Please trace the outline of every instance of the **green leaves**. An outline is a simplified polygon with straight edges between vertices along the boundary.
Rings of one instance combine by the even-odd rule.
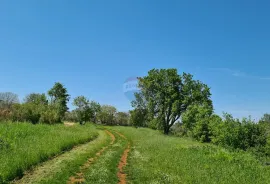
[[[141,88],[141,92],[136,95],[136,100],[131,104],[137,109],[145,109],[148,113],[151,118],[150,120],[157,119],[156,123],[150,123],[153,124],[157,124],[157,128],[162,127],[165,134],[168,134],[171,126],[177,121],[190,105],[195,104],[208,104],[212,109],[212,102],[210,98],[211,95],[210,90],[207,86],[199,81],[194,81],[191,74],[183,73],[183,75],[179,75],[176,69],[153,69],[148,72],[148,75],[144,77],[139,79],[139,87]]]
[[[57,82],[56,82],[52,89],[51,88],[48,92],[49,97],[50,95],[51,100],[50,102],[51,104],[56,106],[58,110],[58,112],[61,118],[63,118],[65,114],[65,113],[68,109],[67,104],[70,98],[70,96],[67,92],[67,89],[61,83]]]
[[[99,103],[92,101],[90,102],[86,97],[82,96],[79,96],[75,98],[72,104],[78,108],[74,111],[77,116],[77,119],[80,123],[93,120],[95,123],[96,119],[96,116],[98,112],[99,112],[101,107],[100,107]]]

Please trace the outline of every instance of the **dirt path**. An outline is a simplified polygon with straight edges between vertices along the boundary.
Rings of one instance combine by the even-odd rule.
[[[124,169],[124,168],[127,164],[128,152],[129,154],[130,148],[130,143],[128,143],[128,145],[123,154],[122,155],[121,159],[118,166],[119,171],[118,171],[117,175],[119,180],[118,184],[126,184],[126,178],[127,174],[125,174]],[[118,135],[127,140],[127,138],[122,134],[118,132],[116,132]]]
[[[99,131],[100,136],[99,136],[94,140],[88,143],[75,147],[71,150],[64,153],[54,158],[43,163],[36,167],[32,170],[25,173],[24,177],[11,183],[24,184],[49,183],[62,183],[73,184],[84,183],[86,182],[85,175],[86,172],[93,163],[96,163],[100,156],[106,155],[102,153],[106,153],[109,148],[113,148],[114,145],[116,145],[116,138],[115,134],[124,139],[127,140],[125,136],[120,133],[115,131],[112,133],[107,130],[103,131]],[[127,175],[124,172],[124,168],[127,164],[127,160],[128,154],[130,150],[130,146],[129,142],[127,147],[124,151],[122,155],[118,165],[114,166],[118,168],[118,170],[116,174],[120,184],[125,184]],[[78,172],[74,174],[77,170]]]
[[[64,125],[69,127],[70,126],[74,126],[76,124],[72,122],[64,122]]]
[[[84,144],[75,147],[71,150],[64,153],[58,156],[39,165],[32,170],[26,172],[23,178],[16,180],[10,183],[22,184],[39,183],[46,181],[52,181],[56,178],[63,172],[72,172],[72,169],[75,168],[78,161],[78,158],[82,160],[85,156],[86,159],[90,152],[96,153],[92,151],[94,151],[98,149],[101,144],[105,144],[106,141],[108,141],[108,137],[107,139],[108,134],[112,137],[112,135],[106,132],[106,133],[103,131],[99,131],[99,136],[94,140]],[[114,137],[110,139],[114,140]],[[68,168],[69,170],[64,170]]]
[[[105,150],[108,149],[109,145],[108,145],[104,147],[99,151],[97,152],[95,157],[89,158],[86,163],[82,166],[81,165],[80,170],[77,174],[76,172],[76,176],[71,176],[68,181],[67,184],[73,184],[84,183],[85,181],[84,174],[86,170],[87,170],[94,161],[96,161]],[[113,145],[115,141],[115,137],[110,131],[106,130],[106,132],[111,138],[110,146],[111,145]]]

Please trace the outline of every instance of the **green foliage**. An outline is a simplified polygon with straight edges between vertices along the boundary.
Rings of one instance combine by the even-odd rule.
[[[77,114],[75,110],[71,110],[73,111],[69,111],[65,113],[65,116],[64,120],[70,122],[78,122]]]
[[[210,140],[210,131],[208,125],[209,121],[213,111],[212,106],[209,106],[206,104],[201,105],[197,104],[192,104],[194,105],[190,105],[187,109],[185,113],[184,111],[182,118],[183,128],[183,134],[186,135],[190,134],[191,135],[196,139],[203,142],[209,142]]]
[[[48,105],[48,101],[46,96],[43,92],[43,94],[36,93],[32,93],[28,95],[27,95],[24,100],[24,103],[28,103],[40,105]]]
[[[61,120],[62,118],[58,112],[58,107],[57,107],[54,105],[48,105],[47,107],[46,105],[44,109],[41,113],[40,119],[39,121],[40,123],[51,124],[61,123]]]
[[[117,112],[115,118],[115,123],[118,125],[125,126],[129,125],[130,115],[129,113],[123,112]]]
[[[237,149],[247,150],[253,147],[262,147],[266,146],[267,136],[266,138],[266,133],[264,128],[258,124],[257,124],[250,119],[244,118],[241,122],[239,119],[235,119],[229,114],[224,113],[224,120],[220,123],[216,124],[216,126],[212,126],[212,134],[213,132],[212,141],[213,143],[232,148]]]
[[[115,117],[117,110],[114,106],[108,105],[102,105],[100,110],[97,115],[99,121],[103,124],[109,125],[113,125],[115,122]]]
[[[27,103],[25,104],[17,104],[13,105],[12,110],[12,120],[15,121],[25,121],[30,122],[34,124],[38,123],[41,116],[41,112],[45,109],[43,108],[37,104],[31,103]]]
[[[198,81],[193,80],[192,75],[184,73],[179,76],[176,69],[154,69],[149,71],[147,76],[139,79],[139,87],[141,88],[141,92],[136,95],[136,99],[133,103],[133,107],[137,108],[142,107],[146,107],[148,112],[152,118],[156,118],[158,123],[160,123],[159,127],[163,127],[164,133],[168,134],[171,126],[177,121],[190,105],[195,104],[201,105],[206,104],[212,108],[212,102],[210,99],[210,88],[206,85]]]
[[[77,120],[82,124],[82,122],[90,121],[90,120],[93,116],[94,115],[92,109],[91,109],[89,100],[85,97],[83,96],[79,96],[75,98],[73,102],[73,105],[77,107],[77,109],[75,109],[75,112],[77,116]]]
[[[31,122],[32,124],[43,123],[50,124],[59,123],[61,122],[61,118],[58,112],[58,107],[54,104],[48,104],[47,98],[46,98],[45,94],[39,94],[33,93],[31,94],[26,96],[25,100],[25,103],[19,104],[20,103],[14,104],[12,105],[10,109],[5,109],[1,111],[0,115],[2,120],[10,120],[14,122]]]
[[[145,127],[147,124],[147,111],[145,109],[141,109],[137,108],[138,109],[131,110],[130,113],[130,123],[132,126],[139,127]]]
[[[92,120],[95,124],[97,120],[97,115],[101,110],[101,106],[98,102],[92,101],[91,100],[90,105],[89,103],[92,113]]]
[[[21,177],[23,174],[23,172],[44,161],[54,156],[72,148],[78,144],[84,143],[95,138],[98,134],[96,130],[92,125],[88,125],[83,127],[79,126],[73,126],[72,128],[61,125],[55,125],[51,126],[40,124],[34,125],[27,123],[0,123],[0,139],[5,141],[4,145],[10,145],[4,149],[0,149],[0,178],[2,178],[3,182],[11,181],[17,177]],[[2,139],[3,136],[6,139]]]
[[[52,89],[51,88],[48,92],[48,96],[49,95],[51,99],[50,98],[51,105],[52,105],[57,108],[57,112],[61,118],[61,119],[64,118],[65,114],[65,111],[66,113],[68,109],[67,104],[70,98],[70,95],[68,93],[66,88],[61,83],[57,82],[56,82]]]
[[[260,121],[261,122],[267,123],[270,124],[270,114],[266,114],[268,113],[264,114]]]

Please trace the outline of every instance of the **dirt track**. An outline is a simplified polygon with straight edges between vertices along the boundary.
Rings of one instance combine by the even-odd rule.
[[[71,176],[67,182],[67,184],[73,184],[84,183],[85,181],[84,177],[84,173],[90,166],[93,162],[97,160],[100,155],[110,146],[108,145],[104,147],[99,151],[97,152],[95,157],[89,158],[86,163],[82,166],[81,167],[79,172],[75,174],[77,175],[75,176]],[[115,140],[115,136],[109,131],[107,129],[106,132],[111,138],[111,140],[110,145],[114,144]]]

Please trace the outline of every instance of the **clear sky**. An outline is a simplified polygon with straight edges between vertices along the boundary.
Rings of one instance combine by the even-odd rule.
[[[38,1],[34,0],[1,0],[0,5],[0,91],[10,91],[18,94],[21,100],[27,94],[33,92],[47,92],[53,85],[57,81],[64,83],[72,97],[84,95],[103,104],[112,104],[122,111],[130,109],[130,103],[123,93],[123,84],[127,77],[146,75],[148,70],[155,68],[177,68],[179,73],[188,72],[211,87],[215,110],[219,115],[223,111],[231,113],[237,117],[252,115],[253,118],[258,118],[265,112],[270,112],[270,62],[270,1],[228,0],[221,1],[181,0],[172,1],[146,0],[79,0],[75,1],[59,0]]]

